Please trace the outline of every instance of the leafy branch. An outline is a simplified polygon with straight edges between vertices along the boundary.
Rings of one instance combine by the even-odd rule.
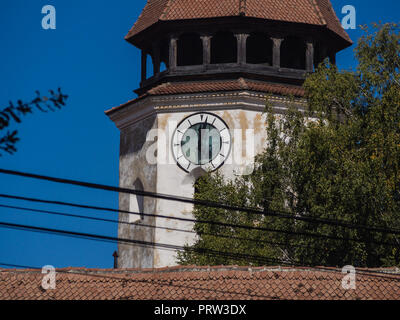
[[[36,98],[29,102],[24,103],[19,99],[15,105],[11,100],[6,108],[0,109],[0,131],[6,129],[14,122],[18,124],[22,122],[22,117],[33,113],[35,109],[36,109],[43,113],[52,112],[63,107],[69,95],[64,95],[59,87],[57,91],[49,90],[50,96],[41,96],[40,92],[36,90]],[[17,150],[15,146],[19,140],[17,130],[9,131],[0,137],[0,158],[4,152],[10,154],[14,154]]]

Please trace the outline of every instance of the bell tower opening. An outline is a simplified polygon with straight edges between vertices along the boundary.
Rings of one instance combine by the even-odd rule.
[[[162,72],[168,69],[169,60],[168,62],[169,56],[169,49],[168,42],[164,40],[165,41],[161,41],[160,46],[160,61],[161,63],[160,68],[160,72]]]
[[[203,50],[203,47],[201,39],[199,35],[195,33],[182,34],[184,35],[179,37],[177,45],[178,51],[177,58],[178,62],[178,66],[184,66],[201,65],[203,62],[203,58],[202,54]]]
[[[233,63],[237,62],[237,40],[233,33],[229,32],[218,32],[212,37],[211,42],[211,64]]]
[[[272,66],[273,61],[272,60],[273,46],[273,42],[266,34],[257,32],[258,33],[253,33],[248,37],[247,42],[247,63],[254,64],[263,64],[268,66]]]
[[[153,59],[151,55],[146,53],[145,52],[146,60],[146,79],[150,78],[154,76]]]
[[[306,68],[306,42],[297,37],[290,36],[285,38],[281,46],[281,67],[285,68],[305,70]]]

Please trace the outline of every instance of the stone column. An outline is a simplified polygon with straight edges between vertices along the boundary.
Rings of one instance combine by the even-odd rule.
[[[237,63],[240,64],[245,64],[247,60],[247,51],[246,53],[247,45],[247,39],[249,36],[249,34],[236,34],[237,42]]]
[[[285,39],[279,38],[271,38],[271,39],[273,42],[273,56],[272,54],[273,60],[273,67],[280,68],[281,66],[281,47],[282,41]]]
[[[160,58],[160,48],[158,44],[156,43],[154,44],[153,45],[153,65],[154,75],[157,76],[160,72],[160,63],[161,65]]]
[[[178,39],[176,36],[172,36],[170,37],[169,52],[169,67],[170,71],[172,71],[176,70],[177,64],[177,43]]]
[[[147,52],[144,50],[142,50],[141,55],[141,82],[144,82],[147,78]]]
[[[207,65],[211,64],[211,40],[212,36],[206,35],[202,35],[204,36],[201,36],[203,47],[203,65]]]
[[[313,72],[314,62],[314,46],[313,42],[309,41],[307,41],[306,46],[306,71],[309,72]]]

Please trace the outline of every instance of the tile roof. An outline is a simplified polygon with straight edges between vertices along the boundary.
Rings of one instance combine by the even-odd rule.
[[[148,95],[165,95],[170,94],[193,93],[208,92],[231,91],[246,90],[285,95],[292,95],[300,97],[304,96],[304,88],[300,86],[287,85],[256,81],[240,78],[236,80],[208,81],[186,82],[171,82],[162,84],[148,91]]]
[[[169,82],[161,84],[151,89],[146,93],[138,98],[129,101],[121,105],[106,111],[106,114],[122,108],[134,102],[147,96],[179,94],[188,94],[192,93],[213,92],[236,91],[246,90],[287,96],[304,97],[305,93],[304,88],[300,86],[280,84],[264,82],[241,78],[234,80],[209,81],[181,82]]]
[[[127,35],[127,39],[143,31],[159,21],[165,21],[195,19],[238,16],[243,15],[248,17],[252,17],[278,21],[302,23],[313,25],[324,26],[336,33],[347,41],[352,43],[348,35],[341,26],[329,0],[220,0],[148,0],[148,1],[143,11],[134,25]]]
[[[343,28],[340,21],[335,13],[330,1],[328,0],[313,0],[317,2],[318,6],[318,7],[326,22],[327,28],[336,33],[350,43],[352,43],[352,41],[347,33]]]
[[[163,15],[164,11],[168,4],[169,0],[148,0],[147,4],[143,10],[134,26],[127,36],[130,36],[139,33],[145,29],[158,22]]]
[[[57,269],[56,278],[56,288],[52,290],[46,290],[42,288],[43,275],[40,270],[18,270],[0,269],[0,300],[128,300],[241,300],[276,300],[280,299],[321,300],[383,299],[400,300],[400,273],[398,268],[390,274],[356,273],[356,290],[345,290],[342,286],[342,280],[344,276],[339,270],[331,269],[316,269],[279,267],[259,268],[237,267],[181,267],[143,270],[125,269],[91,269],[77,268]]]

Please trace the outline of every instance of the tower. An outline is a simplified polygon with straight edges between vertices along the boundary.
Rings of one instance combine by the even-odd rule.
[[[129,42],[141,50],[141,84],[136,91],[138,98],[105,112],[120,130],[120,187],[193,198],[195,180],[206,171],[219,169],[228,177],[250,173],[253,156],[262,151],[265,138],[264,112],[267,98],[278,117],[287,109],[288,95],[293,96],[299,109],[305,106],[303,85],[306,75],[327,57],[335,64],[336,53],[351,45],[351,40],[342,28],[329,0],[179,0],[148,0],[143,12],[125,38]],[[194,234],[171,230],[173,229],[192,230],[193,223],[145,215],[141,217],[120,212],[119,237],[149,242],[181,246],[194,242]],[[154,268],[176,265],[175,252],[148,246],[141,247],[120,243],[118,250],[120,267]],[[192,218],[192,204],[121,194],[119,202],[120,210],[182,218]],[[152,60],[153,74],[148,76],[148,58]]]

